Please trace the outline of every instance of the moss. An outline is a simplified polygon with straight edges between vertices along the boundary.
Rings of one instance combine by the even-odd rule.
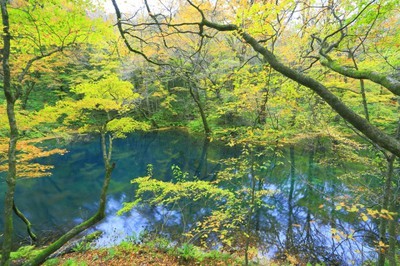
[[[26,245],[28,246],[23,246],[18,249],[17,251],[11,252],[10,257],[11,260],[15,262],[19,262],[16,264],[20,264],[19,263],[29,259],[30,258],[35,256],[40,253],[43,249],[38,249],[34,247],[36,246],[30,245]],[[1,260],[1,256],[0,254],[0,258]]]

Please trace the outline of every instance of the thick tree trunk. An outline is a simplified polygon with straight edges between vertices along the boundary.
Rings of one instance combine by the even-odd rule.
[[[9,32],[9,18],[7,8],[7,0],[1,0],[1,6],[3,29],[3,56],[2,60],[3,72],[3,88],[7,103],[7,112],[10,131],[10,136],[8,154],[8,171],[6,179],[7,189],[5,198],[4,215],[4,224],[3,241],[1,265],[7,266],[10,265],[10,254],[12,246],[13,220],[13,206],[16,181],[16,154],[17,148],[16,148],[18,137],[18,131],[15,113],[15,102],[16,98],[11,89],[11,77],[9,64],[10,48],[10,40],[11,38]]]
[[[254,50],[262,55],[264,59],[274,70],[304,86],[309,88],[316,93],[342,117],[367,137],[373,142],[386,150],[391,152],[400,157],[400,142],[393,137],[387,134],[370,123],[351,109],[321,83],[314,79],[290,67],[285,65],[278,60],[271,51],[266,48],[248,33],[244,32],[235,25],[233,24],[227,24],[227,25],[215,23],[205,19],[204,14],[200,24],[220,31],[237,31],[242,37]],[[397,89],[386,82],[382,82],[380,83],[370,78],[369,79],[390,89],[393,93],[397,95]],[[359,78],[368,79],[369,76],[360,75],[356,77]],[[398,86],[396,82],[394,87]],[[371,75],[371,71],[367,74]]]
[[[9,143],[8,158],[8,171],[6,179],[7,189],[4,205],[4,224],[3,241],[2,256],[1,265],[7,266],[10,263],[9,258],[12,246],[13,220],[13,208],[14,196],[16,184],[16,148],[18,135],[18,131],[15,119],[14,108],[14,104],[7,102],[7,111],[11,130],[11,134]]]
[[[350,68],[342,66],[339,64],[328,58],[325,60],[320,60],[321,64],[342,75],[356,79],[366,79],[370,80],[375,83],[382,85],[394,94],[400,96],[400,82],[394,79],[387,75],[380,74],[376,72],[372,71],[361,71],[357,69]]]

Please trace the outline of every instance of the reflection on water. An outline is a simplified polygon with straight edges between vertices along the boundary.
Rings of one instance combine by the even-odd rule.
[[[118,216],[114,214],[121,208],[121,202],[113,197],[108,200],[107,207],[107,216],[101,223],[96,226],[95,230],[100,230],[104,232],[101,238],[97,240],[96,246],[100,247],[104,247],[111,246],[116,243],[119,243],[124,240],[133,235],[136,237],[138,237],[148,225],[148,221],[144,218],[142,214],[136,210],[132,210],[129,214],[122,216]]]
[[[259,157],[266,162],[262,171],[251,173],[260,177],[254,185],[257,189],[273,190],[275,193],[263,199],[268,207],[260,207],[252,216],[252,230],[258,239],[260,254],[268,257],[288,258],[289,254],[295,254],[298,258],[307,257],[309,261],[323,261],[330,265],[360,264],[376,255],[371,244],[376,225],[369,221],[361,221],[354,215],[348,215],[335,209],[335,199],[341,196],[351,196],[344,185],[336,178],[335,169],[319,166],[316,161],[314,151],[296,150],[292,147],[283,150],[282,156]],[[130,236],[137,236],[144,230],[150,230],[169,237],[174,241],[180,241],[183,233],[191,229],[200,218],[209,213],[211,206],[203,206],[198,202],[188,205],[183,211],[153,206],[136,208],[120,217],[116,215],[123,202],[132,201],[134,196],[134,187],[129,183],[132,178],[145,175],[147,165],[152,164],[154,168],[154,176],[161,180],[168,181],[171,177],[171,167],[175,165],[203,180],[213,180],[221,169],[220,159],[242,156],[239,148],[230,148],[214,143],[210,143],[191,137],[182,131],[167,131],[169,132],[138,133],[115,143],[113,160],[117,163],[112,176],[107,206],[107,217],[95,227],[105,233],[97,242],[97,246],[108,246],[121,241]],[[46,159],[46,163],[54,165],[53,176],[32,180],[21,180],[17,186],[16,203],[31,221],[38,236],[45,240],[54,237],[54,232],[63,232],[95,213],[103,176],[103,165],[101,160],[99,140],[68,144],[69,153],[63,156],[56,155]],[[20,221],[16,220],[16,234],[19,241],[26,239],[25,229]],[[3,177],[0,191],[3,195],[5,190]],[[1,198],[0,207],[3,208],[3,198]],[[0,222],[0,229],[4,227]]]
[[[54,232],[64,232],[79,222],[91,216],[97,209],[97,202],[100,194],[104,172],[102,159],[100,155],[100,142],[97,138],[91,141],[67,144],[68,153],[62,156],[56,155],[42,160],[46,163],[54,165],[52,176],[38,179],[25,179],[18,182],[16,194],[16,204],[32,222],[35,232],[43,236],[54,237]],[[126,139],[114,141],[113,160],[116,164],[109,190],[108,214],[119,208],[115,206],[117,201],[120,207],[122,202],[131,200],[134,194],[130,179],[146,174],[146,166],[151,163],[154,167],[154,174],[162,180],[170,180],[170,168],[176,164],[184,171],[195,173],[203,179],[211,179],[213,174],[220,168],[219,160],[235,154],[235,150],[218,144],[205,145],[203,140],[190,137],[187,133],[180,131],[167,132],[137,133]],[[15,229],[18,240],[26,238],[24,224],[15,218]],[[4,172],[1,176],[0,194],[4,195],[6,189]],[[3,212],[4,204],[4,198],[0,197],[0,212]],[[0,232],[3,227],[3,220],[0,219]],[[140,224],[140,220],[133,223]]]

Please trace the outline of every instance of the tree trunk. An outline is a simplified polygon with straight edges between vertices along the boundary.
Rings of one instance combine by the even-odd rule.
[[[370,121],[369,117],[369,113],[368,108],[366,96],[364,79],[360,79],[360,89],[362,98],[362,102],[364,111],[364,113],[366,120]],[[359,70],[357,63],[355,58],[354,51],[349,51],[349,54],[353,62],[354,68],[357,70]]]
[[[392,189],[393,169],[394,159],[397,158],[393,155],[391,155],[387,160],[387,168],[385,185],[383,193],[383,197],[381,209],[389,210],[389,203],[392,197]],[[379,231],[379,241],[383,242],[384,244],[388,244],[388,242],[386,236],[386,232],[388,223],[388,219],[384,217],[380,218]],[[379,248],[379,252],[378,257],[377,266],[384,266],[387,250],[383,248]]]
[[[26,84],[27,88],[23,94],[22,93],[21,100],[21,107],[24,111],[25,110],[27,109],[27,105],[30,94],[33,90],[36,84],[35,82],[29,82]]]
[[[295,152],[294,147],[292,144],[290,147],[290,184],[288,200],[288,221],[286,235],[285,248],[291,255],[294,247],[293,230],[293,198],[295,182]]]
[[[350,108],[320,82],[284,64],[277,59],[274,54],[249,34],[241,30],[237,25],[231,24],[218,24],[203,18],[200,24],[220,31],[237,31],[241,36],[256,52],[260,53],[273,69],[294,81],[310,89],[320,96],[323,100],[335,110],[340,116],[351,124],[373,142],[383,148],[399,156],[400,156],[400,142],[394,138],[370,123],[364,118],[359,115]],[[398,85],[399,93],[396,93],[388,82],[379,83],[378,80],[368,78],[372,81],[382,85],[397,95],[400,95],[400,85]],[[321,64],[325,65],[326,61],[321,60]],[[359,76],[356,78],[366,78],[363,76]],[[370,71],[368,74],[371,75]]]
[[[360,81],[360,86],[361,90],[362,100],[364,111],[365,117],[369,122],[370,118],[369,120],[369,114],[367,102],[365,88],[364,81],[362,78]]]
[[[3,72],[3,88],[7,103],[7,113],[10,130],[10,135],[8,153],[8,171],[6,179],[7,189],[4,206],[4,226],[3,241],[1,265],[6,266],[10,265],[10,254],[12,246],[13,220],[13,206],[16,183],[16,148],[18,137],[18,131],[15,113],[15,105],[16,98],[11,89],[11,76],[9,64],[10,46],[9,19],[7,8],[7,0],[1,0],[1,6],[3,29],[3,56],[2,60]]]
[[[201,117],[206,137],[210,137],[211,133],[211,131],[208,124],[207,119],[202,103],[200,102],[200,98],[198,92],[196,94],[193,90],[192,86],[188,85],[190,86],[190,93],[193,99],[198,107]]]
[[[50,255],[59,249],[66,243],[71,239],[80,233],[94,225],[98,222],[102,220],[105,216],[106,199],[108,187],[111,179],[111,175],[115,165],[110,163],[111,158],[112,146],[112,139],[110,136],[108,152],[105,139],[105,133],[101,133],[101,144],[105,168],[105,175],[101,192],[100,199],[99,207],[96,213],[92,217],[71,229],[71,230],[62,236],[56,241],[50,245],[38,255],[25,263],[24,262],[24,266],[34,266],[42,264]]]
[[[267,89],[266,89],[262,91],[262,95],[261,99],[262,101],[259,112],[257,122],[262,125],[263,125],[266,123],[267,111],[267,105],[269,93]]]
[[[397,195],[393,195],[392,204],[391,202],[390,210],[391,212],[396,213],[393,218],[393,219],[389,221],[388,229],[389,237],[389,243],[388,258],[389,266],[396,266],[396,252],[400,249],[397,249],[397,241],[398,233],[397,235],[399,214],[398,215]]]

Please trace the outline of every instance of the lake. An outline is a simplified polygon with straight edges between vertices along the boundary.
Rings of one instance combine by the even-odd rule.
[[[337,177],[344,173],[353,170],[351,166],[336,167],[328,164],[322,159],[325,149],[314,149],[306,145],[302,147],[281,147],[277,148],[255,147],[252,157],[258,168],[243,178],[244,187],[248,185],[253,176],[257,175],[257,183],[252,183],[259,189],[271,191],[269,195],[262,197],[262,204],[251,216],[251,231],[254,236],[253,244],[258,247],[258,257],[272,257],[288,258],[288,252],[294,254],[299,258],[309,257],[314,262],[323,261],[329,265],[360,265],[364,262],[377,257],[372,244],[375,239],[376,225],[373,220],[364,221],[355,213],[349,213],[337,208],[342,201],[353,196],[350,187]],[[134,200],[135,188],[130,182],[134,178],[146,175],[147,164],[153,165],[153,176],[159,180],[168,181],[173,177],[171,167],[175,165],[201,180],[214,181],[227,165],[221,161],[231,158],[239,159],[236,163],[246,161],[243,156],[247,156],[240,147],[231,147],[215,142],[210,143],[180,130],[131,134],[128,138],[114,141],[113,160],[116,164],[108,194],[107,217],[93,229],[104,231],[103,236],[97,241],[96,246],[109,246],[127,239],[138,239],[143,232],[155,233],[176,242],[184,240],[184,233],[191,229],[217,206],[202,202],[187,202],[184,209],[179,209],[174,206],[140,206],[121,216],[115,215],[125,202]],[[34,231],[44,243],[89,217],[96,211],[104,172],[99,140],[95,138],[91,140],[68,143],[65,148],[70,152],[64,155],[56,155],[40,160],[40,162],[54,165],[52,176],[38,179],[24,179],[19,181],[16,193],[16,203],[19,208],[32,222]],[[15,218],[16,245],[28,242],[24,226],[21,221]],[[208,239],[209,248],[223,247],[217,240]],[[3,173],[0,191],[4,196],[5,186]],[[240,189],[237,183],[227,184],[223,186]],[[4,199],[0,198],[0,211],[3,212]],[[4,221],[0,220],[0,231]],[[53,141],[45,144],[56,145]],[[235,249],[235,243],[230,248]]]

